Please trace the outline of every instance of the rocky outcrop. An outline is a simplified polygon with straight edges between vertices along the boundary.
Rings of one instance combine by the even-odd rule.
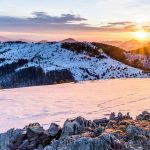
[[[5,133],[1,134],[0,135],[0,150],[7,150],[7,145],[11,143],[11,138],[16,134],[17,130],[11,129]]]
[[[49,129],[48,130],[44,130],[43,127],[41,127],[39,123],[33,123],[35,124],[30,124],[23,129],[11,130],[6,133],[1,135],[1,141],[4,141],[3,143],[1,142],[1,150],[31,150],[36,149],[41,150],[46,146],[50,144],[53,139],[59,139],[61,134],[61,127],[58,125],[53,123],[51,124]]]
[[[150,127],[149,112],[144,112],[138,116],[134,121],[130,116],[128,112],[125,116],[121,113],[116,114],[111,112],[110,119],[104,118],[100,119],[96,119],[92,121],[86,119],[82,117],[78,117],[74,119],[67,119],[64,124],[62,128],[55,123],[51,123],[50,127],[46,130],[38,123],[30,124],[24,128],[16,130],[12,129],[5,133],[0,135],[0,150],[150,150]]]
[[[89,131],[92,130],[96,129],[96,127],[97,127],[95,123],[89,120],[87,120],[82,117],[78,117],[75,119],[71,120],[67,119],[64,124],[62,131],[62,135],[60,135],[64,137],[65,136],[76,135],[84,133]]]
[[[143,113],[139,115],[135,118],[138,120],[149,120],[150,122],[150,113],[146,111],[142,112]]]
[[[134,147],[136,149],[140,148],[142,149],[149,150],[150,148],[150,131],[148,131],[133,125],[129,125],[127,128],[127,135],[126,137],[128,141],[129,144],[130,142],[130,148],[131,146]]]
[[[60,140],[54,141],[53,141],[51,145],[45,148],[44,150],[122,150],[127,149],[127,144],[123,141],[121,139],[118,135],[113,133],[109,133],[107,134],[101,134],[97,137],[95,138],[80,136],[79,135],[73,136],[69,136],[65,138],[60,138]]]

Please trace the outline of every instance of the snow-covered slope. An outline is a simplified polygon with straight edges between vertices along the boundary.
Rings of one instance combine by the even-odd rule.
[[[125,56],[130,63],[134,63],[135,65],[142,66],[139,68],[144,68],[144,70],[150,71],[150,46],[147,46],[145,47],[131,51],[127,53],[125,53]]]
[[[142,66],[145,70],[148,69],[146,70],[150,70],[150,56],[149,55],[141,54],[132,53],[128,52],[130,53],[125,53],[125,55],[127,59],[130,63],[134,63],[135,65],[138,64],[136,65],[141,66],[142,69]]]
[[[86,54],[84,50],[80,53],[78,53],[62,48],[60,43],[18,43],[13,42],[11,43],[0,43],[0,67],[6,66],[8,64],[16,63],[21,60],[25,60],[25,62],[20,65],[15,66],[15,73],[21,70],[23,70],[32,67],[40,67],[46,73],[51,72],[49,71],[61,70],[65,69],[71,72],[72,75],[75,80],[79,81],[83,80],[98,79],[122,78],[132,78],[137,77],[139,78],[144,77],[148,77],[148,75],[147,74],[143,74],[141,70],[130,67],[110,58],[110,57],[103,53],[104,52],[99,52],[101,56],[97,57],[91,57],[87,55]],[[0,75],[4,75],[4,73],[0,74]],[[13,72],[10,73],[13,74]]]

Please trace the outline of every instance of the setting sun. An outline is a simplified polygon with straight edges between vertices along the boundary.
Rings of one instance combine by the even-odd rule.
[[[149,35],[149,33],[145,31],[138,31],[134,33],[134,36],[139,39],[142,40],[147,40],[147,39]]]

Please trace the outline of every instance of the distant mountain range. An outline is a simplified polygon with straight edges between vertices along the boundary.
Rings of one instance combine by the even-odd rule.
[[[146,46],[135,50],[129,51],[134,54],[139,54],[143,55],[150,56],[150,45]]]
[[[144,47],[148,45],[150,45],[150,43],[148,42],[146,42],[144,43],[134,39],[127,41],[103,41],[102,43],[110,45],[116,46],[127,51],[129,51],[137,49]]]
[[[32,42],[45,43],[52,42],[48,40],[35,41],[26,39],[11,39],[6,37],[0,36],[0,42],[4,42],[13,41],[17,41],[28,42]],[[63,43],[67,42],[70,43],[78,42],[74,39],[72,38],[68,38],[66,39],[65,39],[61,41],[58,42]]]
[[[65,42],[70,43],[78,42],[76,40],[72,38],[67,38],[69,39],[65,39],[59,42],[62,43],[67,43]]]
[[[137,78],[149,77],[149,74],[143,71],[146,70],[150,68],[150,67],[143,64],[143,66],[139,65],[136,61],[132,61],[131,56],[135,55],[131,52],[127,52],[119,48],[113,46],[100,43],[77,42],[71,43],[52,42],[44,43],[28,43],[17,41],[19,42],[10,42],[0,43],[0,87],[5,88],[10,88],[28,86],[53,84],[67,82],[89,80],[105,79],[124,78]]]
[[[0,42],[4,42],[12,40],[11,39],[1,36],[0,37]]]
[[[12,41],[16,41],[29,42],[33,42],[31,40],[25,39],[16,39],[18,40],[9,38],[1,36],[0,37],[0,42],[5,42]]]
[[[139,49],[143,47],[150,46],[150,42],[146,42],[144,43],[134,39],[132,39],[128,41],[104,41],[100,42],[102,43],[118,47],[127,51],[129,51]],[[44,40],[38,41],[34,41],[26,39],[11,39],[6,37],[0,36],[0,42],[15,41],[29,42],[33,42],[46,43],[50,42],[52,41]],[[78,42],[74,39],[72,38],[68,38],[66,39],[65,39],[61,41],[58,42],[63,43],[67,43],[65,42],[71,43]]]

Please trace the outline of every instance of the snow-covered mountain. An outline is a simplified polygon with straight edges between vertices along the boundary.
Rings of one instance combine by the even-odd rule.
[[[131,51],[127,51],[117,47],[110,45],[99,43],[92,43],[96,46],[101,49],[103,49],[104,52],[113,59],[117,60],[129,66],[135,67],[136,68],[141,69],[145,72],[150,72],[150,47],[148,46],[144,48],[139,49]]]
[[[59,83],[73,81],[93,80],[98,79],[124,78],[132,78],[139,77],[137,78],[149,77],[149,75],[140,70],[126,65],[111,58],[101,50],[89,43],[80,43],[67,45],[59,43],[36,43],[14,42],[8,42],[4,43],[0,43],[0,87],[18,87],[23,86],[38,85]]]

